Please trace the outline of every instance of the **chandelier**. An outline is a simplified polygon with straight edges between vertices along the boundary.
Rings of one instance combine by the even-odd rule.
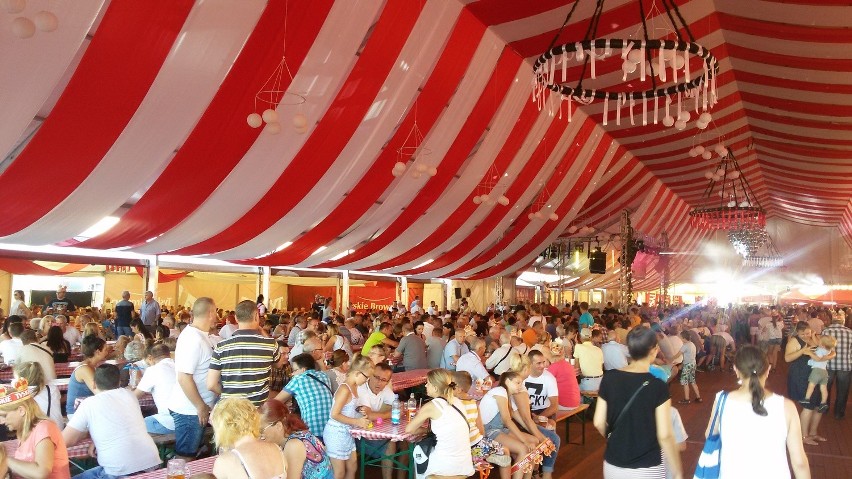
[[[702,197],[703,205],[695,208],[689,213],[691,225],[700,229],[737,231],[760,230],[766,225],[766,215],[754,194],[736,159],[732,150],[720,145],[715,151],[725,154],[713,169],[705,173],[705,177],[709,182]]]
[[[697,128],[705,129],[712,120],[709,110],[717,103],[716,82],[718,63],[710,50],[697,43],[675,2],[662,1],[665,15],[657,9],[655,4],[646,12],[643,2],[638,2],[640,27],[635,34],[642,39],[620,38],[598,38],[597,31],[604,9],[604,0],[597,0],[595,9],[584,37],[556,46],[556,43],[581,1],[577,0],[570,9],[564,22],[548,48],[534,63],[532,99],[540,109],[547,108],[552,116],[557,108],[561,117],[562,101],[568,101],[569,122],[572,109],[571,101],[589,105],[596,100],[603,100],[603,124],[607,126],[611,101],[616,104],[616,123],[620,125],[622,108],[629,107],[630,124],[635,124],[634,111],[641,112],[641,124],[647,125],[649,121],[684,130],[692,117],[688,110],[694,110]],[[614,69],[602,61],[617,55],[621,58],[622,84],[606,88],[589,88],[583,83],[596,80],[598,68],[608,71]],[[671,33],[662,38],[651,38],[649,32],[662,29]],[[657,18],[668,18],[669,23],[661,28],[654,24]],[[633,75],[638,75],[639,82],[624,83],[634,79]]]
[[[743,258],[743,265],[748,267],[771,268],[776,268],[783,267],[784,265],[783,257],[773,243],[771,237],[767,234],[763,244],[755,254]]]
[[[763,229],[757,229],[753,230],[732,230],[728,232],[728,237],[736,252],[744,258],[754,257],[762,246],[768,241],[769,237],[768,233]]]

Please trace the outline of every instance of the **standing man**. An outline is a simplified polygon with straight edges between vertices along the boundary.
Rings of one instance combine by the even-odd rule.
[[[834,404],[834,418],[839,419],[845,418],[845,411],[850,385],[850,375],[852,371],[852,329],[844,326],[846,317],[842,310],[833,314],[831,325],[823,330],[824,335],[830,335],[837,340],[835,348],[836,356],[826,364],[829,376],[828,384],[829,398],[833,386],[836,381],[837,389]]]
[[[261,334],[257,303],[245,299],[237,305],[235,310],[238,329],[232,333],[231,337],[220,342],[214,347],[207,380],[207,388],[223,398],[246,398],[258,407],[267,399],[269,392],[269,381],[272,364],[280,362],[281,356],[276,339]]]
[[[159,303],[153,299],[153,293],[150,291],[146,291],[144,300],[140,306],[140,316],[143,323],[153,335],[159,319],[161,311]]]
[[[130,292],[126,290],[122,292],[122,300],[115,305],[115,314],[116,336],[127,336],[134,337],[130,327],[130,323],[133,318],[133,315],[135,308],[133,304],[130,300]]]
[[[212,345],[208,333],[218,319],[214,301],[206,296],[196,299],[192,309],[192,322],[178,337],[174,360],[178,387],[173,388],[168,408],[175,424],[176,439],[175,444],[175,454],[186,459],[194,459],[201,443],[204,428],[208,422],[211,407],[215,401],[215,394],[207,388],[206,379],[212,357]]]
[[[421,303],[419,295],[415,295],[415,297],[410,306],[410,311],[413,315],[413,313],[417,313],[422,311]]]
[[[66,297],[67,290],[67,286],[61,286],[57,289],[56,298],[51,301],[47,304],[47,308],[51,308],[56,313],[64,314],[67,312],[73,312],[77,309],[75,304],[70,299]]]
[[[581,314],[579,318],[579,328],[591,328],[594,324],[594,318],[589,311],[589,306],[587,302],[580,302],[580,308]]]

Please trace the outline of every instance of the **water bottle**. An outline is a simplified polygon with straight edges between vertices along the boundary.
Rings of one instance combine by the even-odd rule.
[[[396,425],[400,424],[400,401],[397,399],[395,399],[392,405],[391,419],[392,425]]]
[[[413,419],[413,418],[416,414],[417,410],[417,403],[413,396],[407,401],[408,417],[409,421]]]

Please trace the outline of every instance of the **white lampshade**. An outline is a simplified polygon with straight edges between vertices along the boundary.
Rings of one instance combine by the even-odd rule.
[[[31,37],[34,35],[36,28],[34,23],[29,19],[25,17],[18,17],[13,20],[10,27],[13,34],[17,37],[21,39],[26,39]]]
[[[0,7],[7,13],[12,14],[16,14],[21,12],[25,9],[26,5],[26,0],[0,0]]]
[[[275,110],[271,109],[266,109],[261,113],[262,120],[266,123],[277,123],[279,118],[278,114]]]
[[[261,115],[257,113],[250,113],[247,118],[247,124],[253,128],[257,128],[261,126],[263,122]]]
[[[46,32],[50,32],[54,31],[58,28],[59,22],[57,16],[53,13],[49,11],[40,11],[34,15],[33,19],[36,26],[40,31]]]

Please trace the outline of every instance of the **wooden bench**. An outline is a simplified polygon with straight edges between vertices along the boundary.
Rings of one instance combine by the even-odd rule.
[[[570,410],[559,410],[554,417],[556,424],[561,421],[565,421],[565,444],[585,444],[585,432],[586,412],[589,408],[589,404],[580,404],[577,408]],[[570,417],[581,415],[582,426],[581,427],[582,431],[581,436],[582,438],[580,443],[572,443],[569,436],[570,432]]]

